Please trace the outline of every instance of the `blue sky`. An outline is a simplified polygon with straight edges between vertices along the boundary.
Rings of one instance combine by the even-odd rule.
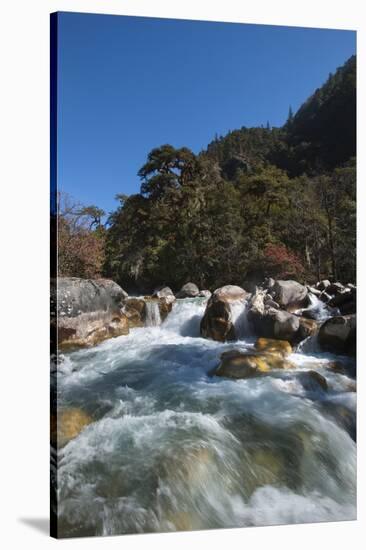
[[[139,191],[140,183],[137,173],[151,148],[167,143],[177,147],[186,146],[197,152],[206,147],[216,134],[223,135],[235,128],[265,125],[280,126],[285,122],[290,104],[295,112],[305,99],[356,51],[356,33],[351,31],[264,26],[70,13],[59,13],[58,142],[58,183],[60,188],[85,204],[95,204],[110,213],[117,205],[114,198],[117,193],[131,194]]]

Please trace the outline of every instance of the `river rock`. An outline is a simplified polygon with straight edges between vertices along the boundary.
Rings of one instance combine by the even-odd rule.
[[[182,287],[178,293],[176,298],[193,298],[198,296],[199,294],[199,288],[193,283],[189,282],[182,286]]]
[[[161,320],[164,321],[168,315],[172,310],[173,306],[173,302],[168,298],[164,297],[158,300]]]
[[[332,307],[335,307],[339,309],[341,314],[343,315],[356,313],[356,290],[354,289],[347,288],[329,300],[328,305]]]
[[[255,343],[255,349],[259,351],[272,353],[276,353],[282,356],[285,356],[292,353],[292,348],[291,344],[287,341],[283,340],[278,340],[266,338],[258,338]]]
[[[202,336],[208,338],[223,342],[226,341],[235,340],[237,336],[235,332],[235,328],[232,319],[232,315],[231,304],[238,303],[243,303],[243,308],[249,293],[240,287],[232,285],[228,285],[217,289],[216,289],[208,301],[204,315],[201,321],[200,330]]]
[[[217,376],[238,379],[244,379],[262,375],[269,372],[272,369],[283,369],[292,368],[293,366],[290,362],[285,360],[282,356],[274,353],[260,352],[243,352],[239,350],[231,350],[221,354],[221,362],[213,374]]]
[[[146,313],[146,303],[144,299],[138,298],[128,298],[124,303],[122,310],[128,319],[130,328],[142,327],[145,325]]]
[[[94,346],[107,339],[129,334],[129,323],[127,318],[123,313],[103,312],[92,312],[90,313],[83,313],[76,317],[62,317],[58,318],[57,328],[58,336],[58,345],[61,350],[67,349],[89,347]]]
[[[51,420],[51,441],[54,446],[61,447],[67,444],[72,439],[78,436],[83,429],[93,422],[93,418],[80,408],[70,408],[59,412],[57,416],[52,415]]]
[[[215,290],[212,296],[216,301],[222,301],[227,303],[231,303],[239,301],[244,301],[248,298],[249,294],[242,288],[238,286],[234,285],[227,285],[222,287]]]
[[[337,316],[330,318],[321,325],[318,335],[318,343],[323,350],[340,354],[355,355],[356,351],[356,316],[354,313],[353,315]]]
[[[73,277],[61,277],[56,280],[53,280],[51,286],[51,303],[56,309],[58,316],[75,317],[83,313],[88,313],[98,311],[118,311],[122,302],[128,295],[122,288],[113,281],[108,279],[85,279]]]
[[[300,308],[307,305],[307,301],[308,289],[304,286],[297,282],[292,280],[277,280],[271,289],[270,292],[273,298],[282,308],[287,309],[291,308],[292,309]]]
[[[300,325],[296,336],[296,340],[299,342],[306,339],[307,337],[315,335],[318,329],[318,325],[316,321],[313,319],[308,318],[304,317],[299,317],[299,325]]]
[[[325,279],[317,283],[316,287],[318,290],[323,291],[327,289],[331,284],[329,280]]]
[[[299,373],[298,378],[300,382],[305,390],[310,392],[319,390],[326,391],[328,390],[328,386],[326,378],[318,372],[313,370],[303,372]]]
[[[266,292],[258,288],[256,293],[250,297],[248,305],[248,311],[247,316],[254,333],[259,337],[272,338],[294,342],[297,340],[297,335],[300,325],[298,317],[286,311],[273,308],[268,306],[265,302]]]
[[[174,302],[176,298],[173,292],[170,287],[164,286],[162,287],[158,287],[158,288],[154,290],[153,295],[154,297],[159,298],[163,298],[168,302]]]
[[[334,282],[329,285],[326,290],[327,290],[327,293],[334,296],[340,293],[344,290],[345,287],[339,282]]]

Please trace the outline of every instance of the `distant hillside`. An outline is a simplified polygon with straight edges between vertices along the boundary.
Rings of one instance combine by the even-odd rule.
[[[209,157],[218,161],[227,179],[233,179],[238,170],[247,170],[261,162],[267,162],[286,170],[291,176],[324,172],[342,164],[356,154],[356,56],[352,57],[332,75],[331,74],[325,84],[314,93],[286,123],[282,128],[261,127],[257,128],[242,128],[231,132],[223,137],[217,138],[208,145],[206,153]]]

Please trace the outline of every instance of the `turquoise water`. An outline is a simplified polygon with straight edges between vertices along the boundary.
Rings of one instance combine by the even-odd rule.
[[[210,371],[218,364],[221,352],[231,348],[250,349],[254,341],[248,336],[237,342],[224,344],[199,338],[199,325],[205,305],[203,300],[178,300],[163,325],[131,330],[129,335],[109,340],[94,348],[66,354],[57,371],[59,408],[80,407],[95,420],[59,451],[58,490],[59,535],[64,537],[216,528],[354,519],[356,515],[356,445],[354,439],[356,392],[350,391],[351,378],[327,369],[332,356],[308,352],[291,354],[297,368],[290,371],[273,371],[270,376],[236,381],[209,376]],[[318,370],[328,381],[328,392],[316,387],[304,387],[302,375],[307,369]]]

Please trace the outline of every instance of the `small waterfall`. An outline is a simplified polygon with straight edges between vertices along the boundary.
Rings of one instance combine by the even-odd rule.
[[[205,301],[200,298],[196,298],[194,299],[187,299],[177,300],[173,305],[172,311],[164,322],[162,327],[170,332],[173,332],[182,336],[199,337],[200,335],[200,323],[204,313],[205,307]]]
[[[161,318],[160,314],[159,305],[157,301],[152,300],[150,301],[146,301],[146,315],[145,322],[146,326],[152,327],[153,326],[159,326],[161,323]]]
[[[243,339],[246,337],[250,336],[250,328],[247,316],[247,302],[239,301],[234,302],[230,303],[231,317],[231,321],[235,327],[235,331],[237,339]]]
[[[305,315],[315,320],[320,321],[324,321],[330,317],[332,313],[325,303],[318,298],[318,297],[311,293],[309,293],[308,296],[310,301],[310,305],[306,308],[301,309],[294,312],[299,315],[304,315],[305,312],[308,312],[309,315]]]
[[[318,332],[316,332],[316,334],[309,336],[304,340],[300,342],[296,348],[296,352],[298,353],[307,354],[313,354],[320,353],[321,349],[318,343]]]

